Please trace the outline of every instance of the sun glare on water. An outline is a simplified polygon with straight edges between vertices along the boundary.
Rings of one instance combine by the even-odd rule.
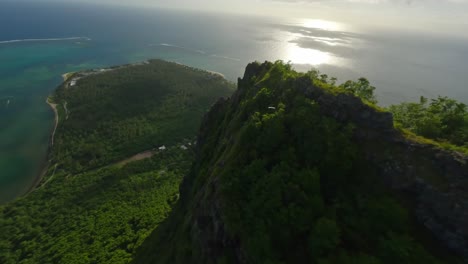
[[[330,64],[333,60],[333,56],[329,53],[314,49],[310,49],[302,48],[296,45],[297,44],[290,43],[286,50],[286,56],[287,60],[295,64],[307,64],[316,66],[317,65],[326,64]]]
[[[307,28],[311,28],[324,30],[331,31],[338,31],[343,30],[343,25],[339,23],[331,21],[324,20],[318,19],[305,19],[300,22],[303,27]]]
[[[285,43],[287,43],[284,47],[283,59],[294,64],[300,64],[317,66],[325,64],[339,66],[346,66],[346,59],[341,57],[334,53],[332,49],[324,49],[323,43],[324,44],[332,47],[342,45],[346,42],[342,37],[343,32],[346,32],[346,25],[336,22],[318,19],[300,19],[302,20],[297,20],[290,24],[292,26],[300,29],[294,32],[289,32],[289,34],[283,37]],[[302,41],[308,41],[309,44],[303,45],[297,44]],[[314,41],[318,45],[313,45]]]

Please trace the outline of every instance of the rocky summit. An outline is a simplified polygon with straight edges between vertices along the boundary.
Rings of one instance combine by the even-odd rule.
[[[195,161],[182,183],[180,200],[168,219],[145,241],[134,263],[461,263],[468,257],[468,156],[410,135],[404,130],[395,128],[392,114],[318,76],[316,72],[298,73],[285,63],[249,63],[243,77],[238,80],[238,89],[231,97],[218,100],[204,118],[198,136]]]

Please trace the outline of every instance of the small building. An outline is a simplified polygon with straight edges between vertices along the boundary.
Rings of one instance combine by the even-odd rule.
[[[276,110],[276,108],[271,106],[267,108],[271,110]]]
[[[158,149],[161,151],[163,151],[167,149],[166,146],[162,145],[164,146],[159,147]]]

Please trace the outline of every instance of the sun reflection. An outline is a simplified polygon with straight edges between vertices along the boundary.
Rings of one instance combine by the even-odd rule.
[[[336,46],[343,45],[343,44],[333,40],[326,40],[323,38],[317,38],[309,37],[312,39],[317,42],[323,43],[330,46]]]
[[[293,63],[291,64],[316,66],[325,65],[347,68],[351,65],[351,61],[345,56],[349,50],[345,49],[350,45],[351,37],[346,36],[346,31],[341,31],[345,26],[341,26],[342,24],[324,20],[310,19],[305,20],[298,20],[289,27],[285,27],[285,29],[281,29],[276,32],[276,38],[281,40],[279,45],[273,48],[276,52],[276,58]],[[336,32],[331,30],[337,30]]]
[[[295,44],[291,44],[287,46],[286,55],[286,61],[290,61],[295,64],[306,64],[313,65],[328,64],[332,64],[334,58],[331,54],[319,50],[313,49],[309,49],[301,48]]]
[[[312,28],[325,30],[330,31],[336,31],[343,30],[343,28],[342,24],[336,22],[318,19],[306,19],[302,21],[301,22],[302,26],[306,28]]]
[[[336,55],[336,54],[315,49],[309,48],[303,48],[299,46],[295,43],[288,43],[285,48],[283,53],[282,60],[291,62],[292,64],[305,65],[317,66],[322,65],[331,65],[341,67],[348,67],[351,65],[349,60],[345,58]]]

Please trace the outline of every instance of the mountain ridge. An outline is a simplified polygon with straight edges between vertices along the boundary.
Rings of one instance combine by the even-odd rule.
[[[234,93],[232,85],[218,75],[159,60],[152,60],[145,63],[124,67],[83,78],[71,85],[71,78],[59,87],[54,96],[60,120],[50,156],[50,167],[40,187],[30,194],[0,208],[0,262],[5,263],[264,263],[383,263],[461,263],[467,259],[468,185],[467,154],[456,152],[395,127],[391,113],[374,105],[373,88],[365,79],[340,85],[315,71],[300,73],[281,61],[249,64]]]
[[[270,154],[258,154],[258,149],[238,150],[249,147],[242,139],[249,129],[249,123],[254,119],[263,124],[272,119],[275,114],[280,115],[298,107],[300,101],[305,100],[317,106],[317,116],[325,117],[323,123],[330,119],[337,121],[338,131],[350,129],[348,140],[358,147],[358,156],[349,160],[356,170],[348,175],[361,171],[372,175],[360,181],[379,181],[374,186],[398,200],[395,204],[409,202],[414,210],[408,218],[415,218],[419,227],[435,237],[438,242],[451,251],[466,258],[468,230],[465,224],[468,220],[468,198],[466,194],[468,189],[468,159],[466,155],[442,149],[437,146],[413,141],[394,127],[392,115],[364,102],[356,96],[336,89],[318,81],[307,74],[299,74],[280,62],[274,63],[249,63],[242,79],[238,79],[238,89],[229,99],[221,98],[204,117],[199,133],[195,163],[180,187],[181,199],[169,218],[148,240],[133,263],[144,263],[150,261],[158,263],[257,263],[261,258],[264,262],[291,263],[291,256],[275,247],[275,231],[265,231],[267,238],[261,243],[239,233],[249,227],[228,222],[235,218],[239,222],[244,217],[230,211],[233,193],[230,189],[233,183],[229,178],[239,175],[239,181],[253,182],[257,179],[246,179],[235,172],[252,165],[249,160],[239,164],[235,159],[246,159],[243,155],[265,159],[277,152],[286,152],[288,145],[276,148],[268,148]],[[382,260],[378,249],[365,250],[356,256],[348,252],[349,256],[360,263]],[[437,263],[422,257],[418,260],[402,255],[386,261],[408,261],[412,263]],[[353,240],[352,233],[344,235],[341,229],[342,238],[332,242],[343,247],[349,247],[344,240]],[[321,177],[321,193],[335,184]],[[304,256],[294,261],[299,262],[319,257],[300,250]],[[265,173],[271,177],[277,165],[268,163]],[[239,203],[239,209],[255,202],[256,196]],[[335,195],[323,194],[325,201],[331,208]],[[385,233],[377,243],[385,245],[384,238],[392,242],[393,236]],[[415,246],[407,252],[416,256],[421,252],[419,246]],[[151,251],[164,252],[161,259],[151,258]],[[330,263],[348,263],[343,259],[328,257]],[[248,249],[251,243],[264,245],[254,251]],[[270,208],[274,211],[292,205],[284,204]],[[336,222],[344,222],[343,226],[349,225],[345,220],[332,216]],[[261,107],[249,106],[250,101],[256,101]],[[351,193],[347,197],[359,201],[359,197]],[[355,151],[344,146],[340,152]],[[241,184],[240,188],[246,192],[250,188]],[[282,119],[283,124],[287,127],[288,119]],[[389,201],[390,207],[401,208]],[[266,138],[269,131],[262,130]],[[287,194],[280,192],[283,200]],[[326,174],[326,170],[317,169],[322,173]],[[282,91],[291,89],[291,94]],[[332,177],[334,173],[329,173],[326,177]],[[299,101],[289,99],[299,97]],[[268,99],[262,100],[265,93]],[[322,224],[328,223],[327,217]],[[418,237],[411,241],[422,240]],[[286,140],[278,136],[277,140]],[[282,156],[284,160],[288,160],[287,156]],[[268,93],[275,94],[268,98]],[[451,255],[447,252],[440,255]],[[384,202],[388,198],[380,198]]]

